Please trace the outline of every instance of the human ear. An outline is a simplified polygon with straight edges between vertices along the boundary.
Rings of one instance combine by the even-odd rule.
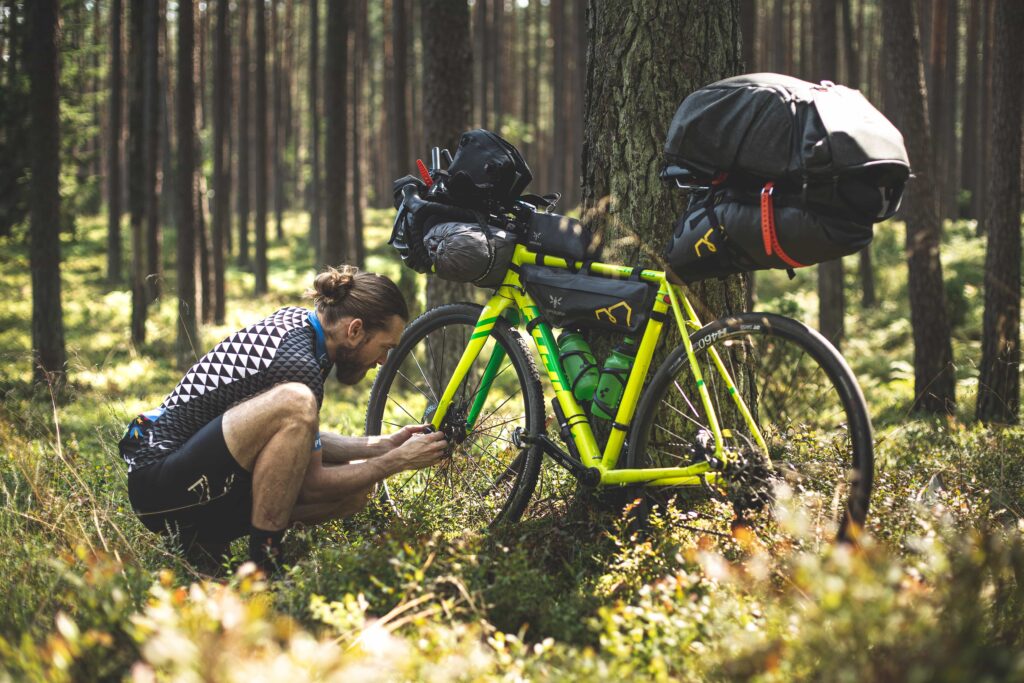
[[[349,323],[347,329],[348,335],[351,340],[359,340],[364,333],[363,322],[360,318],[354,318]]]

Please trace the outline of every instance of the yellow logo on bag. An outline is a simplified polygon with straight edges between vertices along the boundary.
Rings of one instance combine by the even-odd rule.
[[[624,324],[626,326],[631,326],[632,309],[628,302],[622,300],[608,307],[597,309],[594,311],[596,319],[601,320],[603,314],[610,323],[616,325]],[[619,317],[613,312],[620,308],[625,309],[625,322],[620,324]]]
[[[696,255],[699,259],[700,255],[701,257],[699,249],[702,244],[706,245],[709,252],[713,253],[717,252],[717,246],[709,240],[714,228],[710,228],[705,234],[703,238],[698,241],[694,246]]]

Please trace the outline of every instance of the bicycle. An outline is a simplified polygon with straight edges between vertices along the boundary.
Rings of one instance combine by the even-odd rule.
[[[818,532],[841,539],[853,538],[867,516],[873,473],[872,426],[858,382],[840,353],[817,332],[795,320],[768,313],[744,313],[703,324],[684,291],[662,271],[547,256],[517,243],[505,276],[485,305],[460,303],[438,306],[412,321],[374,380],[366,418],[367,435],[412,422],[428,422],[448,435],[453,453],[442,465],[388,480],[387,497],[395,511],[418,517],[440,515],[462,527],[514,523],[522,517],[536,488],[544,454],[586,487],[686,495],[706,511],[697,518],[725,522],[769,520],[779,486],[797,493]],[[549,321],[522,281],[523,267],[538,265],[571,273],[586,267],[598,279],[643,281],[656,291],[640,332],[635,359],[603,445],[595,435],[595,415],[575,397]],[[680,341],[648,378],[656,349],[670,320],[680,332]],[[553,391],[554,439],[549,429],[537,360]],[[664,178],[685,189],[694,189],[680,172]],[[521,331],[532,340],[536,355],[530,352]],[[729,533],[717,527],[703,526],[709,533]]]

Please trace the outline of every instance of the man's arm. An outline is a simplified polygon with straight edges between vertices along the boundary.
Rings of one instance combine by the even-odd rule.
[[[444,457],[447,446],[443,433],[437,433],[421,435],[379,457],[360,463],[339,467],[324,467],[320,457],[314,456],[309,464],[298,500],[299,504],[312,504],[338,501],[342,497],[363,491],[390,476],[402,471],[430,466]]]
[[[391,449],[387,436],[345,436],[334,433],[321,431],[320,436],[322,447],[322,458],[324,463],[331,464],[349,463],[355,460],[368,460],[385,454]]]
[[[331,432],[321,432],[320,437],[323,450],[322,455],[323,462],[327,464],[341,464],[359,460],[369,460],[383,455],[403,444],[414,434],[424,431],[426,425],[409,425],[390,435],[364,437],[366,436],[345,436]]]

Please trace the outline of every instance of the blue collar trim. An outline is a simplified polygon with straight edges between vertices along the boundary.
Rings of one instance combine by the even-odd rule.
[[[322,366],[329,365],[330,361],[327,353],[325,335],[321,324],[313,310],[308,313],[308,319],[315,333],[315,341],[316,347],[315,351],[318,361]]]

